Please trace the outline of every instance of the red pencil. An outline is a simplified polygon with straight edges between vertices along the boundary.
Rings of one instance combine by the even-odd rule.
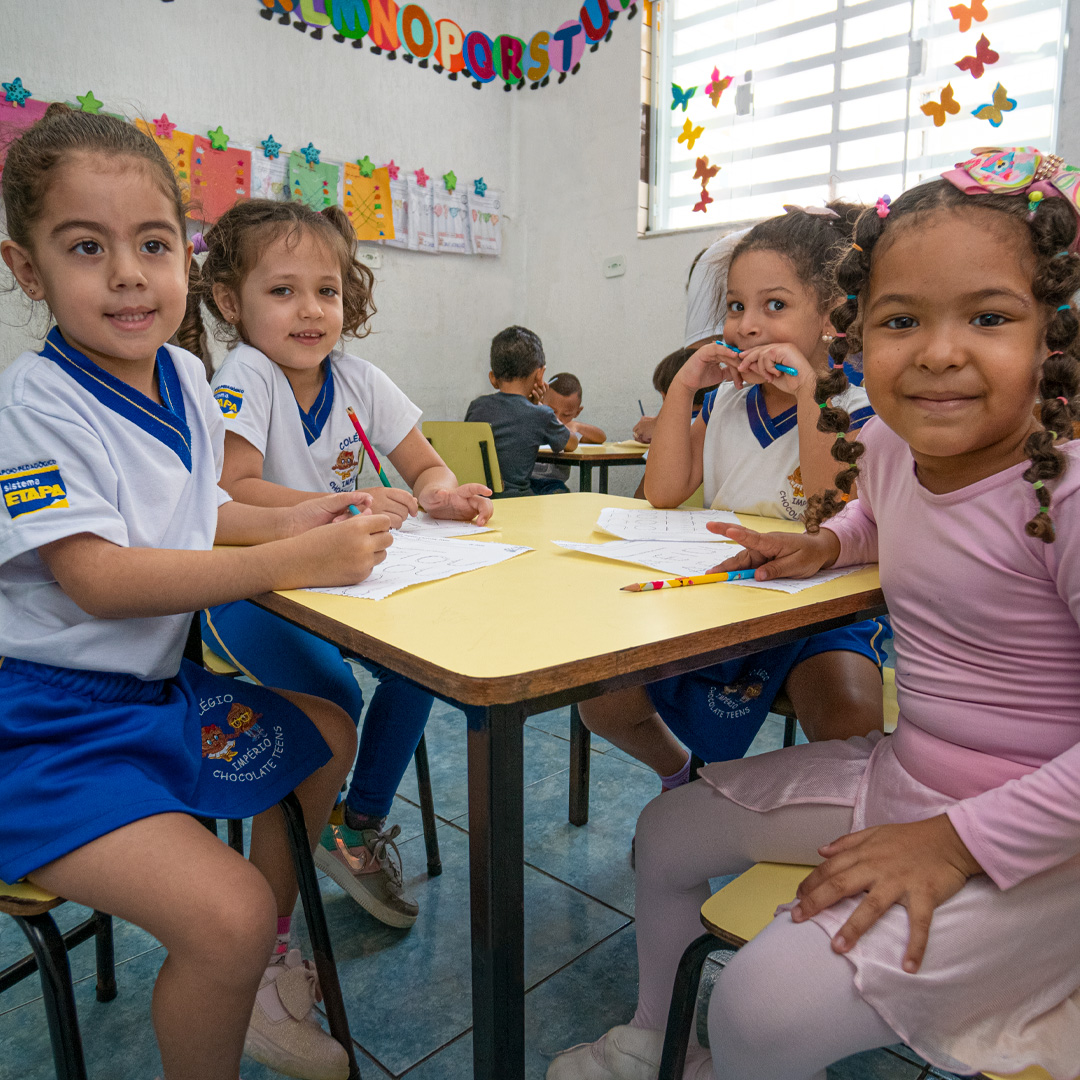
[[[357,417],[352,407],[348,406],[347,411],[351,421],[367,453],[372,464],[376,469],[383,486],[388,488],[392,486],[386,475],[380,462]]]

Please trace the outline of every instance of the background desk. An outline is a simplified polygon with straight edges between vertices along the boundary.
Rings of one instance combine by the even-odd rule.
[[[572,452],[555,453],[548,449],[539,451],[537,461],[575,466],[579,469],[579,483],[580,493],[592,492],[592,467],[599,467],[598,491],[605,495],[608,490],[608,466],[643,464],[647,447],[641,444],[638,449],[631,446],[610,443],[598,444],[581,444]]]
[[[643,578],[643,569],[556,548],[550,540],[610,540],[592,529],[600,510],[607,505],[641,509],[641,501],[596,494],[571,494],[497,501],[489,540],[528,545],[536,550],[491,568],[408,589],[380,602],[303,592],[264,595],[255,602],[355,655],[365,657],[415,680],[437,695],[469,706],[468,745],[474,1059],[476,1080],[520,1080],[524,1070],[523,722],[528,716],[619,689],[691,670],[885,612],[875,566],[796,595],[724,584],[643,594],[621,593],[620,586]],[[799,531],[795,524],[747,518],[749,526]],[[551,634],[553,624],[572,629]]]

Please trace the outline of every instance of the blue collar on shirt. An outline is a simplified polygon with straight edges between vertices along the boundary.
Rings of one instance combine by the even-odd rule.
[[[156,359],[158,386],[164,404],[157,403],[114,376],[68,344],[56,326],[48,335],[40,355],[55,362],[99,402],[139,427],[171,449],[180,459],[190,474],[192,466],[191,451],[191,433],[186,421],[186,412],[181,384],[168,350],[163,346],[158,349]]]
[[[321,435],[327,421],[331,414],[334,398],[334,388],[333,369],[328,355],[323,362],[325,377],[322,387],[310,410],[306,413],[297,402],[297,406],[307,445],[311,446]]]
[[[746,400],[747,415],[751,429],[762,448],[766,448],[782,436],[797,426],[797,406],[793,406],[773,418],[769,416],[761,385],[756,384],[751,387]]]

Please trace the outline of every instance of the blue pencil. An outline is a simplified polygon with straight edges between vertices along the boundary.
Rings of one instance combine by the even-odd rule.
[[[639,407],[642,417],[646,416],[644,410],[643,406],[642,401],[643,400],[639,399]]]

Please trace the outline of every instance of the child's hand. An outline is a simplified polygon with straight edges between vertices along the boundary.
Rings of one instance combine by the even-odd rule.
[[[744,550],[707,572],[711,573],[756,568],[755,580],[763,581],[784,577],[798,578],[811,576],[834,563],[840,552],[840,541],[832,531],[823,528],[816,534],[783,533],[779,532],[761,534],[742,526],[709,521],[705,526],[709,531],[722,535],[743,546]]]
[[[297,536],[311,529],[353,516],[348,510],[349,506],[356,506],[362,514],[371,514],[372,497],[366,492],[355,491],[329,495],[307,500],[296,504],[285,511],[288,517],[284,531],[284,536]]]
[[[714,343],[708,343],[692,354],[675,376],[673,382],[678,382],[694,390],[715,385],[726,380],[733,381],[736,389],[741,389],[747,380],[739,368],[740,355],[725,346]]]
[[[768,382],[784,392],[796,396],[800,390],[814,390],[819,375],[794,344],[778,342],[747,349],[739,356],[739,370],[746,382]],[[791,375],[777,370],[778,363],[796,370],[797,374]]]
[[[548,389],[548,385],[541,375],[537,380],[529,394],[529,400],[536,404],[542,404],[546,395]]]
[[[375,514],[383,514],[391,519],[391,528],[399,529],[405,519],[416,514],[419,508],[417,501],[411,492],[395,488],[380,487],[364,489],[372,498],[371,511]]]
[[[391,546],[390,519],[385,515],[366,513],[354,516],[346,513],[346,520],[312,529],[290,542],[300,546],[299,557],[290,569],[290,577],[296,578],[296,584],[284,587],[332,587],[356,584],[368,577],[375,566],[384,560],[386,550]]]
[[[647,444],[651,442],[653,433],[658,418],[650,416],[643,416],[634,427],[633,432],[633,436],[636,441]]]
[[[918,971],[923,959],[934,909],[959,891],[968,879],[983,870],[962,841],[947,816],[942,814],[919,822],[879,826],[846,835],[818,849],[825,860],[801,883],[797,892],[798,904],[791,912],[794,921],[801,922],[846,897],[867,894],[831,942],[835,952],[844,954],[896,902],[907,908],[910,931],[902,968],[911,975]]]
[[[481,484],[472,483],[459,486],[455,488],[437,488],[424,492],[425,504],[424,509],[434,517],[457,520],[472,521],[477,525],[484,525],[493,515],[493,505],[490,497],[492,493],[490,489]]]

